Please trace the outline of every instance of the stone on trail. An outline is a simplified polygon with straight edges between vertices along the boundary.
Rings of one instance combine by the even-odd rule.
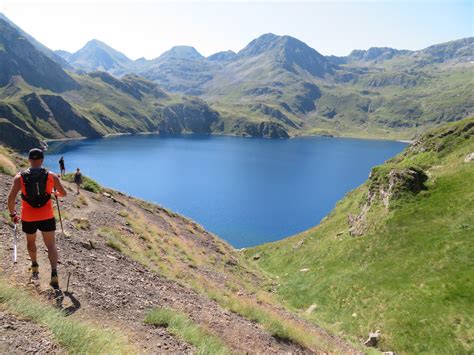
[[[370,332],[368,338],[364,343],[364,345],[370,347],[376,347],[381,336],[381,334],[380,330],[376,330],[374,333]]]
[[[474,152],[473,152],[469,154],[465,157],[464,162],[466,163],[470,163],[468,162],[474,161]]]

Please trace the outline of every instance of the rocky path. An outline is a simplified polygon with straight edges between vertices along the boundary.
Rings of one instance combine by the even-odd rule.
[[[20,318],[8,312],[0,307],[0,354],[36,354],[40,353],[57,354],[61,354],[65,353],[54,341],[52,335],[48,330],[41,326]]]

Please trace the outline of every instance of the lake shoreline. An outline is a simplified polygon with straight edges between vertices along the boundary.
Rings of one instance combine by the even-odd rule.
[[[53,142],[61,142],[91,139],[99,139],[123,136],[144,135],[153,135],[165,137],[173,137],[198,135],[213,136],[223,136],[243,138],[273,139],[278,140],[301,138],[310,138],[319,137],[332,138],[355,139],[375,141],[394,141],[408,144],[412,144],[415,140],[405,139],[379,138],[375,137],[345,136],[339,136],[324,134],[307,134],[291,135],[287,138],[277,137],[279,138],[265,137],[260,137],[227,133],[204,133],[184,132],[177,134],[164,134],[157,132],[136,132],[132,133],[126,132],[124,133],[112,133],[97,137],[74,137],[51,139],[45,139],[41,141],[46,144],[46,151],[48,148],[48,143]]]

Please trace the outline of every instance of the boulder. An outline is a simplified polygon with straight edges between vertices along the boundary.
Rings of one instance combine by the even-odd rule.
[[[380,330],[377,330],[374,332],[369,333],[368,339],[364,342],[364,345],[370,347],[376,347],[378,343],[381,336],[381,334]]]
[[[465,157],[464,162],[464,163],[468,163],[474,160],[474,152],[473,152],[469,154]]]
[[[312,306],[311,304],[305,312],[306,314],[310,314],[315,310],[317,309],[317,305],[316,304],[312,304]]]

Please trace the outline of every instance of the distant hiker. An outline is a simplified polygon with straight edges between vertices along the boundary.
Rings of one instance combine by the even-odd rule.
[[[80,187],[82,183],[82,175],[79,168],[78,167],[74,176],[74,183],[76,184],[77,188],[77,195],[81,194],[80,193]]]
[[[21,214],[22,229],[25,233],[27,238],[27,247],[31,262],[32,279],[39,279],[39,268],[37,260],[36,233],[38,229],[42,232],[44,243],[48,250],[48,255],[51,266],[51,278],[50,285],[54,288],[59,288],[57,269],[58,254],[55,242],[55,234],[56,226],[51,197],[52,193],[60,197],[66,196],[66,192],[59,179],[55,174],[42,167],[44,156],[43,151],[37,148],[30,150],[29,155],[30,168],[16,175],[13,180],[13,184],[8,195],[8,207],[12,222],[16,224],[19,220],[15,207],[17,194],[21,192],[22,203]]]
[[[64,176],[66,172],[65,167],[64,157],[62,155],[61,157],[58,162],[59,162],[60,172],[60,176],[62,177]]]

